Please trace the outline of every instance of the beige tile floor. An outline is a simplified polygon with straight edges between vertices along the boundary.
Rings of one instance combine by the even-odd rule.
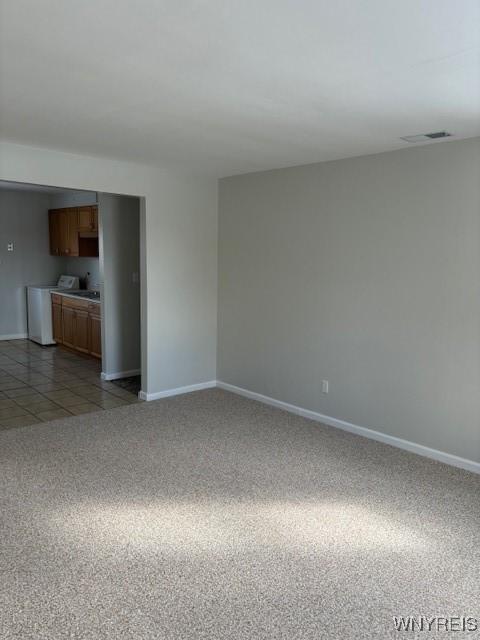
[[[43,347],[28,340],[0,341],[0,430],[30,425],[69,416],[104,410],[140,401],[133,393],[114,384],[100,379],[101,362],[71,352],[61,347],[53,346]]]

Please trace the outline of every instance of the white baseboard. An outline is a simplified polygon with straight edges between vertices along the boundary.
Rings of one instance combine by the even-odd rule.
[[[217,387],[234,393],[292,413],[311,420],[371,439],[441,462],[476,473],[480,475],[480,463],[438,450],[413,442],[325,415],[260,394],[225,382],[212,380],[207,382],[151,393],[139,392],[139,398],[148,401],[160,399],[191,392]]]
[[[28,338],[28,334],[26,333],[22,333],[18,334],[8,334],[0,335],[0,341],[7,341],[11,340],[24,339]]]
[[[158,392],[150,393],[146,393],[142,391],[139,392],[139,398],[143,400],[150,401],[173,396],[206,389],[212,388],[217,386],[216,380],[212,380],[205,382],[181,387]]]
[[[426,457],[463,469],[480,474],[480,463],[409,441],[367,428],[312,411],[233,385],[217,380],[217,387],[247,397],[309,419],[365,437]]]
[[[138,375],[140,375],[141,371],[140,369],[133,369],[135,370],[120,371],[122,372],[107,373],[101,372],[100,376],[102,380],[108,381],[120,379]]]

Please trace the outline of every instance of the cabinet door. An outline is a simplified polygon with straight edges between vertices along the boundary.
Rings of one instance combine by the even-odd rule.
[[[83,232],[90,232],[94,229],[92,207],[88,206],[83,207],[78,207],[78,231]]]
[[[49,210],[49,217],[50,241],[50,252],[52,255],[75,256],[79,256],[78,235],[78,215],[77,208],[63,208],[65,209]]]
[[[96,357],[101,358],[102,351],[101,344],[101,320],[100,316],[90,315],[89,318],[89,350],[90,354]]]
[[[49,225],[50,247],[50,255],[60,255],[61,253],[60,223],[60,211],[51,210],[49,213]]]
[[[72,309],[64,306],[62,310],[62,317],[63,339],[63,344],[72,348],[75,348],[75,311]]]
[[[67,247],[68,249],[68,222],[67,215],[65,210],[61,210],[58,212],[59,226],[59,237],[60,255],[68,255]]]
[[[97,206],[93,206],[91,207],[92,213],[92,230],[98,232],[98,208]]]
[[[89,331],[88,312],[83,310],[75,310],[74,323],[74,345],[77,350],[87,353],[89,352]]]
[[[64,255],[73,256],[79,256],[78,231],[78,218],[77,209],[70,209],[65,212],[66,228],[66,244],[64,252]]]
[[[63,340],[62,314],[62,308],[61,304],[54,303],[52,306],[52,314],[53,336],[54,340],[59,344],[62,344]]]

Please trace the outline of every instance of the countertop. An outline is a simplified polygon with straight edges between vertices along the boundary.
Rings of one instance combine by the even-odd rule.
[[[100,304],[101,300],[98,296],[98,298],[92,298],[80,295],[73,293],[69,293],[65,291],[53,290],[52,294],[58,295],[79,300],[85,300],[93,303]]]

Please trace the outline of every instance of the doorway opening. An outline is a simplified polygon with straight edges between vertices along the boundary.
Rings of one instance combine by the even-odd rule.
[[[137,402],[142,383],[141,320],[141,290],[142,278],[140,261],[141,231],[141,199],[136,197],[39,185],[0,181],[0,268],[3,272],[0,287],[2,304],[0,311],[0,428],[10,428],[93,411],[98,411]]]

